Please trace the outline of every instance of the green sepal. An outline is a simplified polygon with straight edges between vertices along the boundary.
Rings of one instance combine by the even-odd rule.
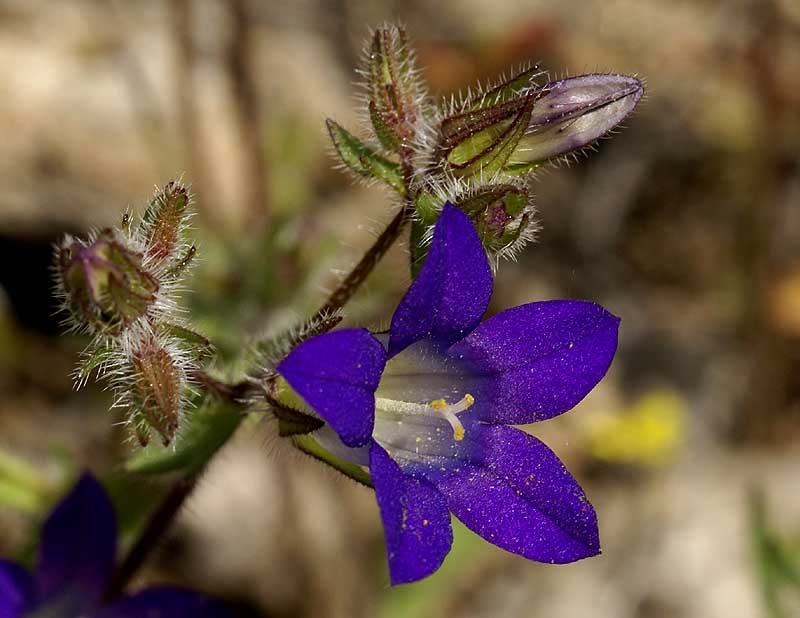
[[[524,176],[538,169],[544,165],[547,161],[536,161],[528,163],[514,163],[506,164],[503,168],[503,173],[512,176]]]
[[[132,456],[125,465],[126,471],[150,474],[162,474],[181,470],[189,475],[200,471],[221,446],[225,444],[239,425],[243,417],[240,406],[217,401],[213,401],[191,413],[185,421],[185,427],[175,442],[174,447],[167,448],[152,443]]]
[[[524,108],[517,116],[501,136],[499,136],[495,143],[463,169],[457,172],[463,176],[471,176],[480,174],[487,178],[502,170],[505,164],[514,151],[526,131],[531,112],[530,108]]]
[[[416,219],[412,221],[409,242],[409,249],[410,271],[412,279],[416,279],[424,263],[428,253],[429,245],[424,242],[424,235],[428,226]]]
[[[271,380],[270,386],[265,396],[266,401],[271,407],[271,411],[278,420],[279,428],[279,435],[284,437],[311,433],[325,425],[324,421],[313,415],[313,411],[291,387],[282,376],[276,375]]]
[[[296,435],[292,437],[292,441],[297,448],[303,452],[328,465],[350,478],[361,484],[371,488],[373,487],[370,474],[362,467],[358,465],[341,459],[332,454],[325,449],[310,435]]]
[[[321,428],[325,423],[321,419],[299,411],[281,405],[277,402],[270,402],[272,412],[278,421],[279,436],[284,437],[294,436],[308,434]]]
[[[480,109],[484,109],[508,101],[518,96],[535,85],[533,81],[536,76],[542,74],[539,65],[535,65],[521,72],[492,89],[481,95],[476,96],[466,107],[466,111],[474,111]]]
[[[416,215],[412,222],[410,231],[409,246],[410,272],[413,279],[417,277],[427,255],[429,247],[424,241],[425,231],[435,224],[443,205],[440,199],[428,192],[420,191],[415,198],[414,206]]]
[[[524,97],[510,100],[494,106],[460,114],[444,119],[440,126],[442,154],[455,173],[463,177],[481,174],[485,177],[489,177],[502,170],[524,135],[531,117],[533,102],[533,95],[527,95]]]
[[[193,330],[184,326],[173,323],[164,323],[161,327],[165,333],[178,339],[188,346],[195,354],[199,358],[205,358],[209,356],[213,353],[213,346],[208,338]]]
[[[406,190],[400,165],[385,158],[374,151],[332,120],[328,118],[326,122],[332,142],[343,163],[355,173],[363,177],[378,179],[385,183],[400,194],[404,195]]]
[[[401,143],[399,138],[390,127],[377,107],[374,101],[369,101],[368,108],[371,122],[376,136],[384,148],[392,152],[399,152]]]

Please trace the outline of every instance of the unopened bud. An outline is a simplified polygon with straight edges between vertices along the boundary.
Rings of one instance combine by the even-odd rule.
[[[144,447],[147,442],[150,428],[157,432],[165,445],[170,444],[174,438],[178,428],[183,389],[185,381],[182,370],[169,351],[153,338],[147,337],[130,354],[130,389],[128,397],[138,439]]]
[[[398,152],[415,137],[417,124],[421,114],[419,107],[423,95],[409,47],[404,29],[398,26],[386,26],[375,31],[368,51],[365,72],[367,79],[368,103],[370,119],[376,134],[382,145],[389,151]]]
[[[190,199],[188,189],[182,184],[171,180],[162,190],[156,193],[143,216],[140,228],[145,244],[145,260],[150,268],[157,268],[166,262],[174,262],[180,258],[176,255],[181,247],[181,235],[189,213],[188,208]]]
[[[537,92],[528,127],[508,161],[507,166],[510,172],[519,167],[525,168],[569,153],[587,146],[613,129],[632,112],[643,93],[643,83],[632,76],[604,74],[590,74],[558,81],[546,85]]]
[[[472,195],[458,201],[456,206],[468,214],[473,221],[484,246],[490,254],[496,254],[513,247],[524,233],[536,231],[530,227],[535,226],[532,216],[532,207],[529,202],[528,193],[522,188],[509,184],[490,185],[480,189]]]
[[[115,333],[146,313],[156,299],[159,284],[142,266],[142,255],[125,246],[110,230],[105,230],[94,240],[86,243],[73,239],[67,239],[57,250],[57,265],[59,282],[67,307],[78,327],[97,333]]]
[[[540,74],[536,66],[517,75],[462,105],[463,111],[448,116],[440,123],[438,158],[456,175],[463,178],[482,176],[486,179],[499,172],[513,175],[529,172],[550,159],[556,158],[587,146],[613,129],[632,111],[643,93],[642,83],[632,76],[593,74],[561,80],[538,88],[532,80]]]

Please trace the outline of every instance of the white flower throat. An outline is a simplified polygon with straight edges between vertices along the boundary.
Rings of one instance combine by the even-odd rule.
[[[393,415],[397,417],[405,415],[426,415],[439,416],[448,422],[453,430],[453,440],[462,441],[465,435],[465,430],[457,414],[466,410],[474,404],[474,397],[467,392],[457,403],[449,404],[443,399],[436,399],[427,404],[412,403],[380,397],[375,398],[376,414]]]
[[[388,361],[376,393],[373,438],[396,459],[410,461],[428,461],[432,458],[452,458],[462,451],[461,444],[469,430],[463,420],[463,413],[472,408],[480,394],[480,385],[455,362],[444,356],[432,343],[420,342],[411,346]]]

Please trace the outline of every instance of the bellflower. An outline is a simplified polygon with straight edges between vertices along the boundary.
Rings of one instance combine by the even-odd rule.
[[[55,508],[44,524],[36,567],[32,574],[12,562],[0,560],[0,618],[161,618],[228,618],[229,614],[223,606],[192,591],[169,587],[149,588],[103,606],[102,597],[114,567],[117,538],[117,531],[113,508],[102,486],[88,473],[82,476],[73,489]]]
[[[492,292],[492,274],[476,229],[464,213],[447,203],[436,225],[426,261],[395,312],[387,335],[374,335],[364,329],[347,329],[316,336],[297,347],[277,368],[279,374],[326,424],[313,435],[319,443],[336,456],[369,468],[385,530],[391,583],[395,584],[419,580],[439,568],[452,543],[450,511],[476,533],[497,546],[530,559],[552,563],[568,563],[600,552],[596,515],[582,489],[548,447],[529,434],[509,426],[545,420],[565,412],[578,403],[606,373],[616,350],[619,320],[596,304],[576,301],[535,302],[506,310],[480,324]]]

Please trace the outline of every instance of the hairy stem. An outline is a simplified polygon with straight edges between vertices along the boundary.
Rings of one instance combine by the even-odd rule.
[[[309,330],[309,325],[317,324],[329,316],[341,310],[357,291],[397,239],[414,212],[415,193],[412,189],[413,167],[411,162],[413,154],[411,150],[407,149],[401,153],[401,162],[403,170],[405,189],[405,197],[401,209],[395,216],[359,261],[331,294],[326,301],[306,323],[304,330]],[[336,324],[332,324],[325,330],[329,330]]]

